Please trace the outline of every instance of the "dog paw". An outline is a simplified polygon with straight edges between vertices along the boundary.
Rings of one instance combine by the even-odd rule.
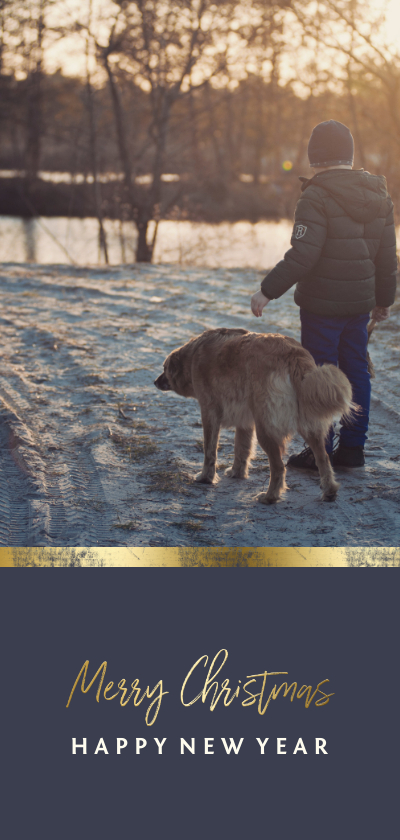
[[[337,496],[337,491],[332,491],[334,492],[329,492],[323,493],[322,498],[323,501],[332,502],[336,500]]]
[[[336,500],[337,494],[340,486],[338,482],[334,482],[334,483],[327,487],[323,488],[322,496],[322,500],[325,501],[331,502]]]
[[[216,484],[219,480],[218,476],[214,474],[214,478],[202,472],[201,472],[196,475],[195,474],[194,480],[198,483],[206,484],[211,485]]]
[[[247,476],[243,470],[237,470],[233,468],[235,467],[229,467],[229,468],[225,470],[225,475],[229,476],[230,478],[237,479],[243,479],[247,478]]]
[[[263,504],[268,505],[276,503],[279,499],[279,497],[272,496],[270,495],[266,492],[262,492],[257,495],[256,498],[257,501]]]

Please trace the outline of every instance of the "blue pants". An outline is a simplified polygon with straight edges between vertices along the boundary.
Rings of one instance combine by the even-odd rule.
[[[367,437],[371,391],[370,378],[367,366],[367,326],[370,315],[363,315],[340,317],[331,317],[315,315],[304,309],[300,309],[301,329],[301,343],[312,355],[317,365],[329,363],[339,367],[347,376],[353,388],[353,400],[361,409],[350,422],[343,422],[339,439],[343,445],[349,447],[363,446]],[[327,441],[326,448],[328,453],[332,452],[333,430],[331,430]]]

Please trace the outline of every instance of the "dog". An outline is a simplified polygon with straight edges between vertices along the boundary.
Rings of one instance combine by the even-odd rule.
[[[197,399],[200,405],[204,437],[204,462],[202,470],[194,479],[200,483],[213,484],[219,480],[216,473],[218,440],[221,427],[235,428],[234,463],[225,473],[234,479],[246,479],[254,447],[254,436],[268,456],[270,468],[270,478],[268,490],[257,495],[259,503],[276,503],[285,489],[285,468],[282,458],[286,444],[297,430],[313,451],[320,476],[323,500],[330,501],[335,499],[339,487],[325,449],[325,440],[334,416],[350,417],[353,409],[351,386],[347,378],[337,367],[327,364],[318,367],[309,352],[292,338],[276,334],[259,334],[240,329],[219,328],[205,331],[168,355],[164,363],[164,372],[153,382],[160,391],[173,391],[182,396]]]

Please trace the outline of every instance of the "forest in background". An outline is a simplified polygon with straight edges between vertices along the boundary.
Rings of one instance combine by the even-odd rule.
[[[396,207],[400,209],[400,54],[383,43],[381,18],[365,0],[235,0],[141,0],[98,3],[94,0],[83,0],[79,7],[67,0],[0,0],[0,213],[26,216],[45,215],[94,216],[98,219],[100,243],[107,263],[107,245],[103,222],[107,217],[133,221],[137,229],[137,261],[151,261],[159,219],[171,218],[214,222],[291,216],[299,192],[298,175],[308,175],[307,142],[313,126],[324,119],[337,119],[349,125],[356,142],[355,166],[386,175]],[[62,50],[65,41],[76,43],[82,58],[77,73],[73,66],[49,67],[48,51]]]

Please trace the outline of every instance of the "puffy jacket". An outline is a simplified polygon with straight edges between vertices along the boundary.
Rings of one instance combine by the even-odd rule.
[[[337,169],[319,173],[311,179],[302,178],[302,195],[297,204],[290,250],[262,282],[261,290],[270,299],[278,298],[297,282],[294,299],[299,306],[317,315],[340,316],[366,314],[375,306],[390,307],[395,299],[397,264],[393,204],[387,190],[385,178],[362,170]]]

